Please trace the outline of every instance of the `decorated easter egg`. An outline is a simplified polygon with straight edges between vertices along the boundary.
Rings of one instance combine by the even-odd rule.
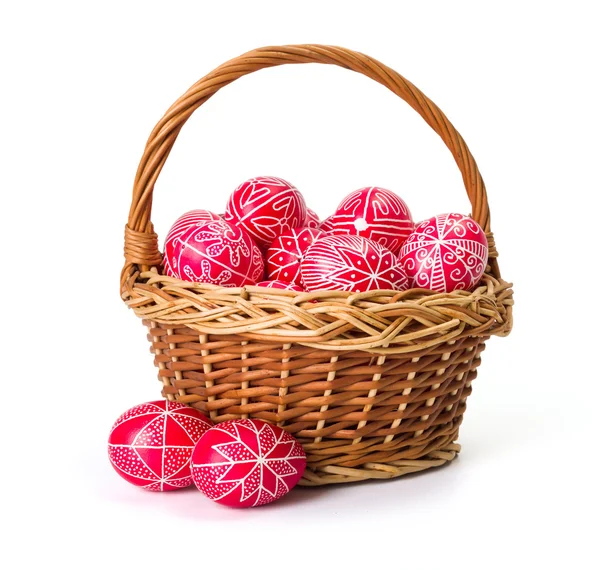
[[[297,440],[281,428],[256,419],[229,420],[218,424],[202,437],[194,449],[192,457],[192,476],[197,487],[209,498],[219,503],[232,507],[251,507],[263,505],[279,499],[291,490],[299,481],[306,466],[306,454]]]
[[[164,250],[164,272],[167,276],[176,277],[175,273],[170,266],[169,259],[172,256],[174,240],[180,236],[188,229],[192,226],[200,225],[207,221],[215,220],[219,220],[221,217],[207,210],[199,209],[189,211],[182,215],[174,222],[166,236]]]
[[[293,228],[304,226],[306,219],[306,205],[302,194],[290,183],[280,178],[263,176],[250,179],[243,183],[231,194],[226,209],[225,220],[235,224],[247,231],[260,247],[268,247],[271,242],[283,232]]]
[[[404,290],[408,288],[408,279],[396,256],[389,250],[378,243],[360,236],[338,235],[327,235],[316,240],[308,249],[301,264],[301,270],[304,286],[307,291],[332,290],[359,292],[383,289]]]
[[[333,228],[333,225],[332,225],[335,214],[333,214],[320,223],[319,228],[322,232],[328,233],[332,232]]]
[[[311,228],[319,228],[320,222],[321,224],[319,217],[316,213],[316,212],[309,208],[307,208],[307,214],[305,226]]]
[[[256,284],[258,286],[268,288],[287,290],[301,292],[305,291],[301,286],[294,283],[287,282],[279,280],[268,280],[266,281],[262,281]]]
[[[191,227],[173,241],[173,253],[169,260],[171,268],[177,277],[183,280],[205,283],[227,287],[238,287],[248,284],[252,285],[264,278],[264,264],[262,253],[252,239],[243,229],[223,220],[206,222],[202,225]]]
[[[196,410],[181,403],[160,400],[142,404],[131,408],[119,417],[111,429],[108,442],[109,459],[119,475],[132,484],[151,491],[168,491],[183,488],[192,484],[190,461],[193,449],[200,438],[213,424],[209,419]]]
[[[459,214],[452,213],[435,216],[420,223],[402,246],[399,258],[410,280],[413,287],[430,289],[439,292],[450,292],[456,290],[471,290],[480,280],[486,267],[488,258],[488,245],[485,232],[472,218]]]
[[[325,236],[323,232],[317,229],[303,227],[305,228],[294,228],[283,233],[274,240],[267,251],[266,256],[267,276],[273,280],[280,280],[301,285],[302,281],[300,266],[302,260],[308,247],[320,236]]]
[[[340,204],[335,213],[327,223],[331,227],[327,231],[336,235],[356,235],[368,238],[379,243],[394,253],[398,252],[401,246],[412,231],[414,226],[411,214],[406,203],[393,192],[379,187],[366,187],[350,193]]]

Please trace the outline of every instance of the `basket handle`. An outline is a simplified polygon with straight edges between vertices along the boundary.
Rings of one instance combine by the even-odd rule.
[[[133,266],[137,265],[144,271],[163,262],[151,220],[152,198],[155,183],[181,129],[192,113],[220,89],[238,78],[261,69],[285,64],[314,63],[332,64],[361,73],[385,86],[409,104],[442,139],[452,154],[461,172],[466,190],[472,206],[472,216],[486,232],[490,233],[490,219],[488,201],[484,183],[475,161],[463,139],[441,110],[417,88],[398,73],[381,63],[363,54],[339,47],[319,45],[291,45],[287,46],[259,48],[226,62],[198,81],[172,105],[150,134],[135,177],[131,207],[125,231],[125,264],[121,277],[121,289],[131,275]],[[495,258],[492,264],[493,273],[499,273]]]

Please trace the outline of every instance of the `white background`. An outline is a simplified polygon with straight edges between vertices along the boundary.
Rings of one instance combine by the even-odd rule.
[[[0,564],[5,568],[234,568],[512,568],[597,567],[598,488],[595,464],[598,438],[598,277],[597,213],[599,139],[598,30],[592,2],[265,2],[3,2],[0,14],[0,166],[2,270],[1,288],[2,407]],[[394,481],[297,491],[269,507],[238,512],[214,505],[195,490],[155,495],[129,486],[113,472],[106,455],[106,438],[113,420],[129,406],[161,396],[143,326],[120,301],[118,287],[123,235],[133,177],[148,134],[167,107],[196,80],[222,62],[258,46],[311,42],[341,45],[364,52],[390,65],[416,84],[442,108],[466,139],[486,179],[503,276],[515,282],[515,330],[509,338],[490,340],[461,431],[463,454],[447,468]],[[379,85],[342,69],[314,65],[279,67],[242,79],[213,97],[186,125],[156,187],[154,223],[162,239],[174,217],[195,206],[222,212],[228,193],[246,177],[269,173],[291,180],[321,216],[326,216],[347,192],[365,185],[382,185],[406,198],[417,220],[448,210],[469,213],[469,204],[451,155],[415,112]]]

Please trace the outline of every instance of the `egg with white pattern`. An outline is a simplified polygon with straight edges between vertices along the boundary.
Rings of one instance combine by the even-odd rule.
[[[257,419],[241,419],[225,421],[216,425],[203,436],[195,447],[192,457],[192,474],[194,482],[200,491],[213,501],[228,506],[241,508],[258,506],[270,503],[284,496],[296,485],[301,478],[306,466],[306,455],[300,443],[290,434],[279,427]]]
[[[110,462],[119,475],[131,484],[152,491],[170,491],[186,487],[192,484],[190,465],[190,459],[195,445],[204,433],[213,425],[212,421],[195,409],[180,403],[166,400],[158,400],[134,406],[119,417],[111,429],[108,441],[108,451]]]

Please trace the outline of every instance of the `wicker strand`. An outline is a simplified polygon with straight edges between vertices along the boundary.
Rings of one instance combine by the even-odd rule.
[[[460,450],[460,444],[450,444],[444,448],[431,453],[423,459],[413,460],[402,460],[387,464],[373,463],[367,463],[362,469],[327,467],[323,468],[322,475],[307,471],[300,482],[301,486],[317,486],[327,484],[358,482],[373,479],[389,479],[435,467],[439,467],[455,459]]]
[[[127,263],[141,265],[148,267],[155,266],[160,266],[162,263],[162,256],[158,249],[158,237],[151,227],[148,233],[133,230],[127,224],[125,227],[125,240],[124,253]]]

